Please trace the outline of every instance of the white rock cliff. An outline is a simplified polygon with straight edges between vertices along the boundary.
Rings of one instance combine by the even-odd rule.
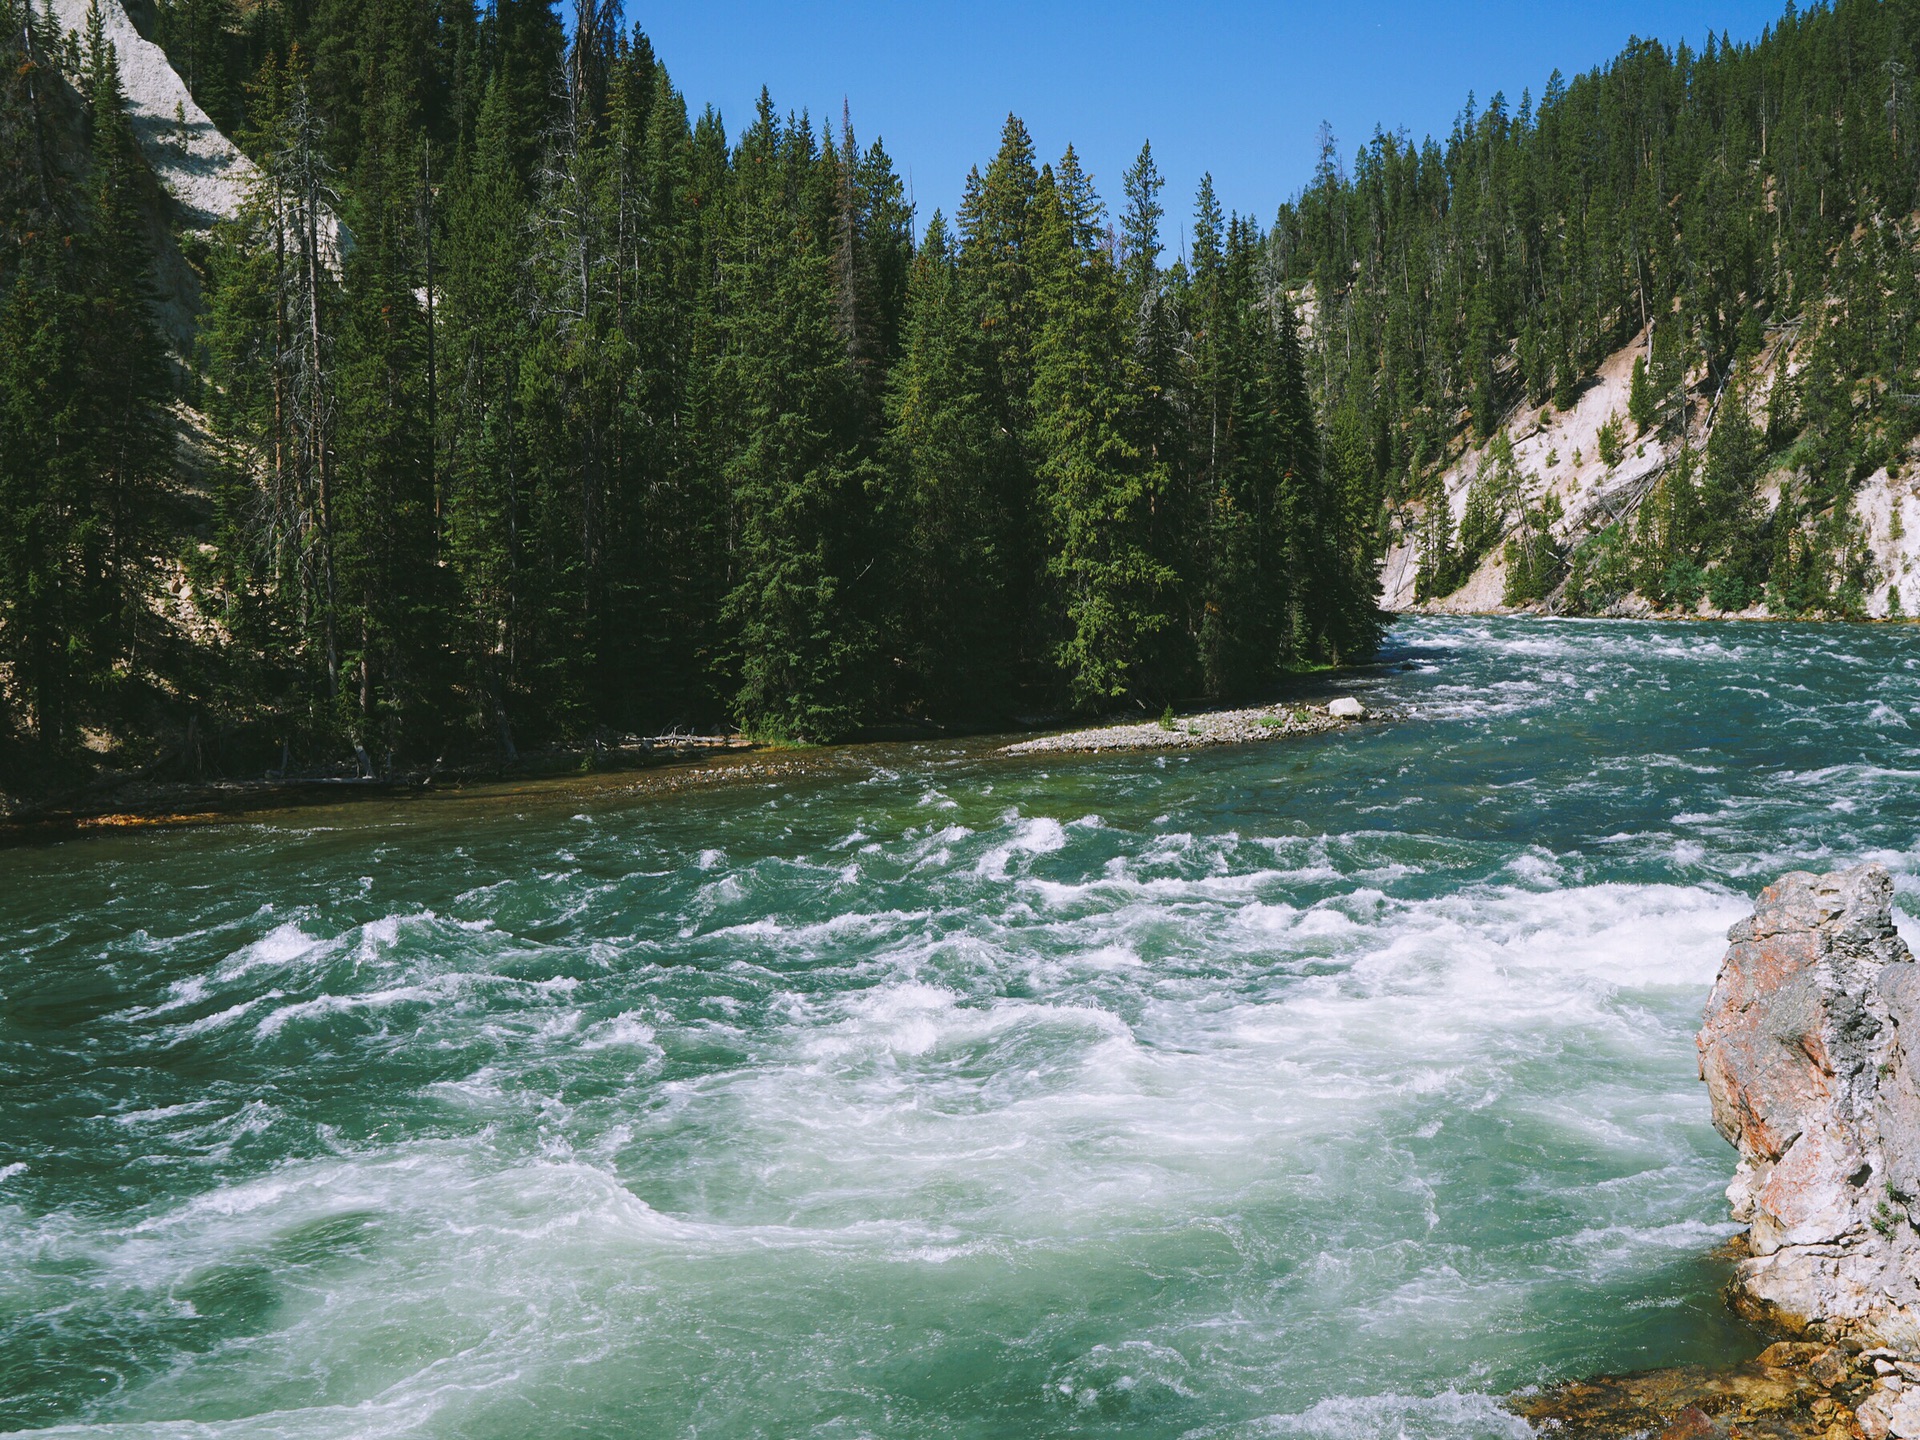
[[[180,207],[188,228],[204,230],[238,212],[256,168],[199,107],[161,48],[141,35],[120,0],[98,0],[104,36],[114,47],[132,126],[149,166]],[[52,0],[55,15],[61,28],[85,35],[88,0]]]

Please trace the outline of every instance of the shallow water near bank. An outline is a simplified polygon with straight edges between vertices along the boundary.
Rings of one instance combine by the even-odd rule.
[[[473,804],[350,807],[190,831],[118,835],[0,853],[0,1431],[152,1437],[539,1436],[1524,1436],[1490,1397],[1522,1385],[1609,1369],[1746,1357],[1758,1344],[1717,1302],[1730,1151],[1711,1130],[1690,1040],[1729,925],[1779,870],[1882,859],[1913,909],[1920,805],[1920,657],[1904,629],[1424,619],[1405,622],[1354,691],[1396,720],[1300,741],[1167,755],[993,759],[974,746],[886,747],[807,775],[643,798],[559,788]]]

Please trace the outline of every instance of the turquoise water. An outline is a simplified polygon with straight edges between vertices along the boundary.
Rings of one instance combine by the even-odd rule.
[[[993,760],[977,744],[874,748],[814,775],[650,797],[601,788],[303,812],[260,822],[0,851],[0,1431],[150,1437],[1524,1436],[1488,1396],[1562,1375],[1753,1353],[1716,1301],[1731,1153],[1710,1129],[1690,1038],[1729,925],[1780,869],[1882,858],[1912,907],[1920,810],[1920,661],[1907,629],[1417,620],[1354,688],[1394,720],[1318,740],[1160,757]]]

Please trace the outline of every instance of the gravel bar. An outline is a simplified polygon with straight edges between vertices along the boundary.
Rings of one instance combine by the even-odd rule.
[[[1353,700],[1331,702],[1336,714],[1324,705],[1284,704],[1258,708],[1212,711],[1159,721],[1103,726],[1039,737],[1006,746],[998,753],[1012,755],[1190,748],[1211,745],[1257,742],[1319,733],[1344,728],[1365,719],[1368,713]]]

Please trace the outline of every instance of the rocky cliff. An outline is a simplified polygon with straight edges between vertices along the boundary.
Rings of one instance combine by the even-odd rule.
[[[1611,420],[1633,430],[1626,418],[1633,360],[1647,351],[1644,334],[1606,359],[1581,391],[1573,408],[1557,411],[1550,405],[1517,407],[1506,419],[1506,427],[1524,483],[1524,501],[1539,505],[1551,497],[1561,506],[1561,519],[1553,526],[1556,539],[1569,550],[1608,524],[1631,515],[1677,451],[1677,445],[1656,435],[1635,439],[1616,465],[1607,465],[1601,456],[1600,431]],[[1501,610],[1507,576],[1502,546],[1496,546],[1459,590],[1423,605],[1414,598],[1419,565],[1418,533],[1422,516],[1401,512],[1381,567],[1383,607],[1391,611],[1472,614]],[[1472,482],[1488,454],[1486,445],[1471,446],[1442,471],[1429,504],[1445,504],[1455,530],[1463,519]]]
[[[1680,437],[1636,434],[1628,416],[1632,363],[1650,350],[1645,331],[1603,361],[1567,410],[1550,405],[1518,405],[1503,419],[1522,481],[1519,499],[1529,506],[1557,505],[1551,532],[1559,550],[1568,555],[1615,522],[1631,523],[1683,446]],[[1490,452],[1483,444],[1468,446],[1440,472],[1429,496],[1395,510],[1380,571],[1383,608],[1395,612],[1482,614],[1504,612],[1507,574],[1504,544],[1496,544],[1464,582],[1450,594],[1418,601],[1419,537],[1429,505],[1445,505],[1450,526],[1457,531],[1464,517],[1472,484]],[[1864,613],[1877,618],[1920,614],[1920,444],[1916,441],[1893,466],[1881,465],[1856,484],[1849,506],[1874,576],[1864,600]],[[1761,425],[1783,351],[1788,375],[1798,380],[1809,360],[1783,334],[1745,367],[1748,416]],[[1781,463],[1759,483],[1759,500],[1767,511],[1775,511],[1790,468]],[[1644,596],[1629,592],[1599,613],[1638,618],[1659,612]],[[1603,459],[1600,432],[1612,420],[1630,437],[1614,465]],[[1714,408],[1700,401],[1701,418],[1686,431],[1685,443],[1703,451],[1711,433]],[[1721,616],[1704,597],[1686,614]],[[1769,613],[1762,602],[1741,613],[1743,618],[1764,618]],[[1561,614],[1567,597],[1556,593],[1545,607]]]
[[[202,300],[200,275],[184,256],[180,242],[182,234],[207,234],[215,224],[238,215],[258,177],[258,169],[198,106],[162,48],[150,39],[151,4],[136,0],[131,11],[122,0],[44,0],[56,30],[85,36],[89,6],[97,6],[103,35],[114,49],[130,124],[154,183],[147,221],[147,239],[154,258],[153,299],[162,330],[178,356],[191,356],[198,338]],[[333,215],[322,217],[322,251],[335,271],[352,238]],[[67,143],[82,152],[85,144],[76,111]]]
[[[1893,927],[1891,878],[1877,865],[1823,875],[1791,872],[1761,893],[1753,916],[1735,926],[1698,1037],[1701,1076],[1709,1086],[1714,1124],[1740,1153],[1729,1195],[1735,1218],[1748,1224],[1749,1257],[1740,1261],[1728,1296],[1739,1311],[1772,1328],[1886,1348],[1893,1380],[1863,1406],[1862,1427],[1884,1431],[1903,1382],[1891,1362],[1920,1356],[1920,1090],[1911,1054],[1920,1036],[1920,968]],[[1920,1435],[1920,1390],[1915,1393],[1894,1431]]]
[[[114,46],[130,122],[151,170],[177,204],[180,222],[188,229],[204,230],[238,212],[255,175],[254,167],[201,109],[161,48],[143,35],[120,0],[96,0],[105,38]],[[89,0],[47,0],[61,29],[85,35]]]

